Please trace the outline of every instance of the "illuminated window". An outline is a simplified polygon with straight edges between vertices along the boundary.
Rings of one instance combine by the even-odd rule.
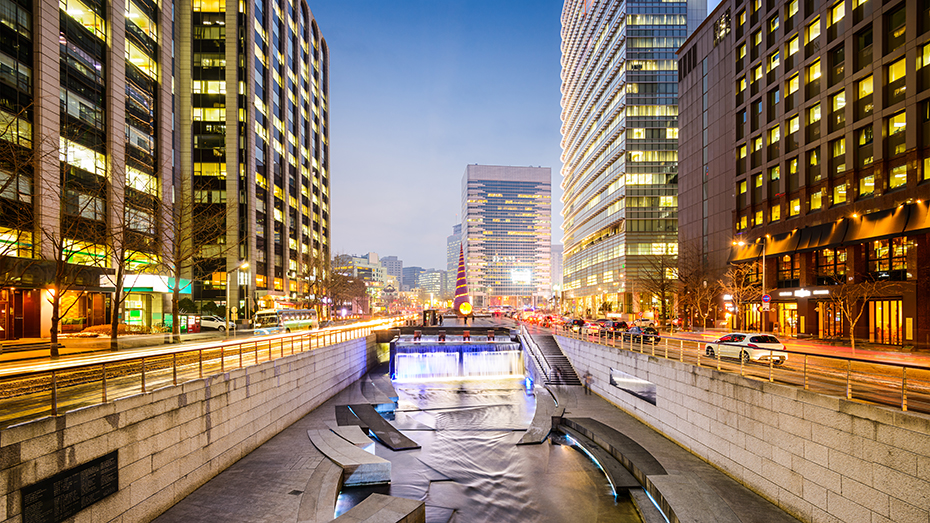
[[[875,178],[874,174],[870,174],[870,175],[862,177],[859,184],[859,197],[862,197],[871,195],[874,193],[875,185]]]
[[[780,167],[776,165],[776,166],[770,168],[769,171],[769,177],[770,181],[778,181],[780,178]]]
[[[666,128],[666,138],[669,139],[678,139],[679,135],[679,130],[676,126],[675,128]]]
[[[222,178],[226,177],[226,163],[194,163],[194,167],[193,172],[194,176],[206,176]]]
[[[779,204],[773,204],[770,209],[770,214],[771,222],[775,222],[780,220],[780,209],[781,209]]]
[[[737,59],[743,59],[746,55],[746,46],[745,44],[738,46]]]
[[[106,171],[106,156],[89,148],[61,137],[60,140],[60,161],[64,162],[68,164],[93,174],[98,174],[103,175]]]
[[[873,94],[873,78],[871,75],[858,82],[858,95],[859,99],[864,98]]]
[[[788,41],[786,49],[786,53],[788,56],[792,56],[798,52],[799,48],[799,38],[796,34]]]
[[[68,15],[96,37],[102,40],[106,41],[106,23],[103,16],[100,15],[95,11],[79,0],[59,0],[59,5],[62,12]]]
[[[747,82],[745,77],[740,77],[737,81],[737,94],[738,94],[742,92],[746,89]]]
[[[645,129],[641,128],[634,128],[630,130],[630,134],[632,139],[644,139],[645,137]]]
[[[225,12],[225,0],[192,0],[192,8],[194,12]]]
[[[793,134],[799,130],[799,116],[795,115],[795,116],[788,118],[788,134]]]
[[[791,76],[787,82],[787,94],[790,95],[798,91],[799,87],[799,76],[796,72],[793,76]]]
[[[740,159],[744,159],[746,157],[747,153],[747,149],[746,145],[741,145],[738,149],[737,155],[739,160]]]
[[[833,192],[833,205],[844,203],[847,201],[846,197],[846,193],[847,185],[844,183],[834,187]]]
[[[769,134],[769,144],[773,144],[777,143],[780,139],[780,126],[776,125],[774,128],[770,129]]]
[[[836,23],[842,20],[845,16],[845,0],[841,0],[832,7],[830,11],[831,17],[831,25]]]
[[[756,82],[762,78],[762,67],[763,66],[759,65],[752,69],[752,82]]]
[[[756,152],[761,150],[763,146],[763,140],[761,136],[757,137],[752,140],[753,152]]]
[[[761,174],[757,175],[753,176],[754,187],[757,188],[761,188],[763,184],[763,178]]]
[[[158,179],[154,176],[139,170],[131,166],[126,166],[126,185],[141,192],[158,196]]]
[[[899,113],[894,115],[889,118],[889,130],[888,128],[889,135],[894,135],[902,133],[906,130],[906,122],[905,113],[903,111]]]
[[[811,194],[810,207],[811,210],[818,210],[822,208],[822,203],[823,191],[819,190]]]
[[[808,125],[818,123],[821,119],[821,104],[818,103],[809,109],[808,114]]]
[[[759,210],[760,211],[756,211],[755,216],[754,224],[757,226],[763,225],[764,224],[763,211]]]
[[[740,219],[739,225],[739,229],[746,229],[748,226],[748,217],[744,215]]]
[[[807,27],[806,38],[805,44],[809,43],[819,37],[821,32],[820,27],[820,18],[816,17]]]
[[[819,79],[821,76],[821,61],[818,59],[809,66],[807,70],[808,74],[808,81],[813,81]]]
[[[798,11],[798,0],[792,0],[788,2],[787,13],[788,18],[793,17]]]
[[[904,186],[907,182],[907,168],[906,164],[902,164],[891,168],[891,176],[889,182],[889,187],[892,189]]]
[[[747,191],[748,186],[747,181],[743,180],[744,181],[740,181],[738,186],[739,194],[745,194]]]
[[[758,46],[761,45],[762,41],[762,34],[761,29],[760,31],[756,31],[752,36],[752,41],[754,46]]]
[[[126,19],[128,23],[133,25],[140,32],[147,36],[155,42],[158,42],[157,29],[156,23],[149,18],[148,14],[137,6],[134,2],[127,0],[126,5]]]
[[[831,106],[833,113],[842,110],[846,105],[845,95],[845,91],[841,91],[835,95],[831,99]]]
[[[837,139],[831,142],[833,153],[833,157],[837,157],[845,155],[845,137]]]
[[[799,198],[791,200],[789,204],[789,216],[793,217],[799,215],[801,207]]]
[[[769,71],[776,69],[780,64],[780,55],[778,51],[777,51],[771,55],[769,59]]]
[[[894,82],[905,77],[906,69],[905,59],[903,58],[891,64],[888,69],[889,79],[889,83]]]
[[[779,17],[777,15],[775,16],[769,20],[769,30],[772,34],[773,33],[777,31],[780,25]]]
[[[745,24],[746,20],[746,14],[745,10],[740,12],[737,16],[737,21],[739,26],[743,26]]]

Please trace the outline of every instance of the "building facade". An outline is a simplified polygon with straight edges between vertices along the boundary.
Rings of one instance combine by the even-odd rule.
[[[923,2],[856,0],[782,3],[723,1],[700,29],[681,49],[682,62],[691,62],[690,71],[682,74],[682,135],[694,140],[704,132],[707,161],[692,149],[682,167],[682,177],[692,188],[707,183],[726,197],[717,197],[730,213],[729,228],[712,218],[707,252],[717,265],[718,253],[730,249],[729,262],[753,265],[752,277],[773,300],[767,313],[759,302],[727,303],[742,324],[790,335],[848,339],[850,329],[837,304],[852,289],[874,288],[856,301],[863,314],[854,331],[856,339],[887,345],[926,346],[930,343],[930,301],[917,299],[926,281],[920,270],[930,257],[927,201],[930,196],[930,61],[930,7]],[[694,208],[688,223],[699,222],[696,189],[682,209]],[[697,227],[683,231],[683,241],[700,241]],[[703,83],[710,107],[703,105],[694,89]]]
[[[562,95],[563,281],[563,297],[574,314],[594,316],[606,301],[627,313],[653,309],[645,297],[643,280],[656,272],[652,258],[663,257],[662,265],[669,265],[678,252],[678,87],[676,50],[703,18],[707,7],[703,0],[678,2],[597,0],[591,1],[566,0],[562,12]],[[663,277],[674,278],[674,270]]]
[[[195,282],[194,299],[198,304],[225,302],[226,286],[230,285],[231,306],[247,311],[261,298],[266,306],[308,293],[307,279],[325,268],[330,257],[329,186],[328,47],[305,0],[244,3],[227,0],[181,0],[174,5],[178,35],[176,45],[179,151],[179,184],[190,200],[182,200],[181,224],[196,225],[200,220],[220,217],[209,231],[192,238],[194,263],[189,265]],[[247,271],[236,270],[244,261],[250,263]]]
[[[551,169],[542,167],[526,167],[467,165],[462,181],[462,233],[468,284],[473,306],[482,307],[509,305],[514,307],[542,305],[550,295],[551,203]]]
[[[447,299],[454,299],[459,249],[461,242],[461,234],[462,228],[461,224],[454,224],[452,234],[447,237],[446,246],[447,263],[444,284],[443,296]]]
[[[553,244],[551,247],[551,284],[552,296],[554,300],[554,304],[560,302],[562,289],[562,279],[563,267],[562,262],[563,246],[560,244]]]

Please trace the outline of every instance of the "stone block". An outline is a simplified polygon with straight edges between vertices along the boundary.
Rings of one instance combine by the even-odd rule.
[[[920,523],[930,523],[930,509],[925,505],[921,507],[914,506],[898,499],[894,497],[890,497],[890,520],[897,522]]]
[[[930,433],[920,433],[907,429],[895,426],[883,425],[879,425],[878,432],[877,441],[894,447],[908,449],[918,454],[930,456]]]
[[[58,435],[56,431],[52,433],[48,433],[24,440],[20,444],[20,462],[27,462],[38,457],[55,452],[60,448],[58,442]]]
[[[869,510],[851,500],[846,498],[835,492],[829,490],[827,502],[827,511],[844,523],[871,523],[871,514]]]
[[[831,448],[829,451],[829,468],[847,477],[869,486],[874,485],[873,480],[873,464],[841,451]]]
[[[842,496],[851,500],[855,500],[856,503],[865,507],[871,511],[885,517],[889,517],[889,505],[890,501],[888,495],[847,477],[842,478]]]
[[[64,416],[65,424],[65,429],[77,426],[100,419],[117,412],[116,405],[111,402],[103,404],[97,404],[68,411]]]
[[[874,482],[873,487],[908,504],[918,507],[930,507],[930,483],[913,476],[907,475],[881,465],[874,465]]]
[[[789,466],[785,466],[784,464],[768,460],[762,460],[762,475],[781,488],[799,496],[802,494],[803,476],[790,469],[790,461],[787,462]]]
[[[804,477],[807,482],[811,482],[824,488],[839,493],[842,489],[842,476],[840,473],[799,457],[794,459],[791,465],[791,469]]]
[[[827,499],[827,488],[807,478],[804,478],[802,488],[802,498],[813,506],[822,507],[826,507]]]
[[[47,417],[14,425],[0,430],[0,447],[6,447],[18,443],[51,434],[58,430],[57,418]]]

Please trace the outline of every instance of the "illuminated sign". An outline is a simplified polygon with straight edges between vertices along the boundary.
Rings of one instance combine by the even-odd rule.
[[[794,296],[797,297],[807,297],[811,295],[811,291],[809,290],[804,289],[800,289],[795,291],[794,292]]]
[[[472,307],[470,303],[468,302],[464,302],[460,304],[459,308],[459,312],[463,315],[467,316],[468,315],[472,312]]]
[[[510,270],[511,276],[511,282],[515,284],[530,284],[532,281],[532,270],[527,268],[515,268]]]

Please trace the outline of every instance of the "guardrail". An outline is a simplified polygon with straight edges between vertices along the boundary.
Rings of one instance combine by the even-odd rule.
[[[858,399],[900,408],[902,411],[913,410],[930,413],[930,366],[917,363],[884,361],[855,356],[841,356],[786,348],[782,350],[768,350],[768,363],[764,365],[752,363],[743,357],[735,358],[731,361],[723,357],[707,356],[705,350],[707,345],[718,345],[716,342],[685,338],[619,333],[604,331],[593,333],[553,329],[554,334],[596,343],[620,350],[625,350],[715,368],[719,371],[739,372],[740,376],[749,376],[803,387],[804,389],[827,393],[841,393],[848,399]],[[787,363],[776,365],[774,355],[780,352],[788,353]],[[743,344],[721,343],[719,345],[746,348]]]
[[[177,348],[161,347],[124,353],[105,353],[82,357],[75,361],[52,361],[13,366],[0,370],[0,399],[5,405],[0,417],[0,427],[48,415],[55,416],[64,409],[74,409],[107,402],[113,399],[151,391],[157,388],[262,363],[346,341],[368,336],[373,330],[397,326],[404,320],[397,320],[289,334],[266,336],[201,346]]]
[[[534,339],[529,334],[525,326],[521,324],[520,327],[521,337],[526,341],[528,348],[534,359],[540,371],[542,371],[547,380],[552,376],[552,369],[545,357],[542,355],[540,350]]]

